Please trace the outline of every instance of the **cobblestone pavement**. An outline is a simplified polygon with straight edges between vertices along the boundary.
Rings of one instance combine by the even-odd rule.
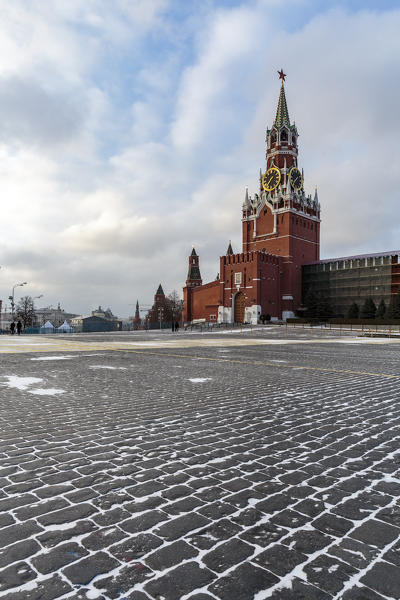
[[[9,600],[95,599],[144,600],[359,600],[400,599],[400,464],[399,435],[400,343],[388,340],[366,340],[320,332],[290,331],[273,327],[264,330],[209,337],[193,334],[146,334],[75,336],[38,349],[38,338],[0,339],[0,597]],[[137,341],[137,345],[114,351],[105,347],[122,341]]]

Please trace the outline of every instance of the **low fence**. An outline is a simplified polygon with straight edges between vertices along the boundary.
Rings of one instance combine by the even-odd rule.
[[[286,327],[318,328],[326,330],[342,330],[360,332],[363,334],[370,334],[372,333],[386,335],[400,335],[400,319],[391,320],[373,319],[347,319],[333,318],[324,320],[318,319],[311,319],[299,318],[297,319],[288,319],[286,322]]]

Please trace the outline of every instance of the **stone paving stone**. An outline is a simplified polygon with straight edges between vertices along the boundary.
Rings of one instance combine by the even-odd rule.
[[[240,534],[240,538],[248,542],[264,547],[272,543],[277,541],[289,532],[287,530],[270,522],[266,522],[249,529],[244,533]]]
[[[304,515],[296,511],[290,509],[286,509],[272,517],[270,521],[271,522],[277,525],[280,525],[284,527],[293,528],[297,528],[304,525],[309,522],[312,518]]]
[[[45,515],[41,516],[37,519],[40,524],[44,526],[56,524],[62,524],[75,521],[80,520],[91,515],[96,512],[95,508],[89,504],[85,504],[75,505],[64,509],[49,513]]]
[[[48,574],[57,570],[60,568],[78,560],[88,555],[88,551],[77,543],[67,543],[58,546],[49,552],[36,556],[31,561],[34,567],[42,574]]]
[[[321,531],[329,534],[337,536],[341,536],[345,535],[348,531],[354,527],[354,525],[352,521],[337,516],[331,513],[328,513],[323,515],[312,521],[312,526]]]
[[[117,567],[120,563],[109,555],[103,552],[98,552],[73,564],[62,571],[65,576],[74,584],[86,585],[95,577]]]
[[[67,529],[55,530],[49,530],[37,537],[38,541],[46,548],[54,547],[60,543],[71,539],[77,536],[92,532],[97,528],[95,524],[90,521],[82,520],[84,521],[79,521],[72,527],[68,527]]]
[[[253,508],[246,508],[237,514],[236,514],[230,518],[231,521],[242,527],[249,527],[254,525],[266,517],[264,514]]]
[[[384,522],[372,519],[364,523],[350,534],[350,537],[357,539],[371,545],[381,548],[394,541],[400,534],[400,529],[396,527],[392,527]]]
[[[73,485],[69,484],[64,484],[62,485],[54,485],[42,487],[36,490],[35,489],[35,494],[41,499],[57,497],[70,491],[74,491],[75,489]],[[37,503],[37,498],[36,501]]]
[[[4,569],[0,570],[0,592],[4,592],[4,591],[14,587],[20,586],[36,578],[35,572],[30,568],[28,564],[24,562],[15,563],[9,566]]]
[[[0,528],[2,528],[15,523],[15,520],[11,514],[6,513],[2,513],[1,515],[0,513]]]
[[[186,537],[187,540],[196,547],[200,549],[210,549],[218,542],[234,536],[243,529],[226,518],[219,521],[214,523],[208,527]]]
[[[316,500],[309,498],[311,499],[306,499],[299,502],[292,507],[293,509],[312,517],[314,517],[326,510],[326,507],[324,502],[320,500]]]
[[[197,497],[191,496],[171,503],[162,507],[163,511],[170,515],[177,516],[181,514],[190,512],[196,508],[203,506],[203,502],[201,502]],[[204,514],[203,516],[208,516]]]
[[[43,531],[43,528],[38,525],[33,521],[27,521],[22,524],[17,524],[6,527],[1,530],[1,542],[3,546],[9,545],[21,540],[27,539],[34,535]]]
[[[188,496],[192,494],[194,490],[187,485],[179,485],[173,486],[166,490],[161,493],[162,497],[172,501]],[[165,481],[162,483],[166,483]]]
[[[205,568],[200,568],[198,564],[194,562],[189,562],[174,569],[158,579],[152,580],[144,586],[145,591],[154,597],[161,597],[165,600],[176,600],[196,589],[203,587],[212,581],[216,577],[212,572]]]
[[[227,497],[223,500],[231,504],[237,508],[244,508],[249,506],[249,499],[256,500],[262,500],[265,496],[255,490],[242,490],[242,491]],[[258,510],[262,510],[261,508]]]
[[[168,541],[172,541],[194,530],[204,526],[210,523],[210,520],[196,513],[193,513],[171,520],[161,526],[154,532]]]
[[[102,527],[106,527],[120,522],[130,517],[131,515],[130,513],[122,508],[116,508],[101,514],[96,514],[92,516],[92,520],[98,525]]]
[[[288,573],[301,563],[306,561],[307,557],[306,555],[291,549],[281,544],[275,544],[274,546],[257,555],[252,561],[274,573],[274,574],[282,576]]]
[[[161,548],[162,549],[157,550],[148,556],[144,561],[154,570],[160,571],[173,566],[185,560],[192,558],[198,554],[198,550],[194,548],[182,540],[180,540]]]
[[[236,538],[220,545],[215,549],[205,554],[202,558],[202,562],[210,569],[218,572],[222,572],[231,567],[242,562],[254,553],[254,547]]]
[[[320,556],[302,568],[307,575],[307,579],[309,583],[313,584],[327,592],[333,595],[337,594],[343,587],[344,582],[350,579],[350,577],[357,573],[357,570],[348,564],[329,556]]]
[[[129,533],[137,533],[148,530],[152,528],[159,523],[168,520],[168,515],[162,511],[158,510],[152,510],[145,513],[139,516],[127,520],[120,523],[120,527],[125,531]]]
[[[273,514],[274,512],[286,509],[289,505],[294,504],[294,500],[289,495],[283,494],[276,494],[267,499],[257,503],[256,506],[257,510],[259,510],[267,514]]]
[[[400,505],[395,505],[384,509],[378,512],[375,516],[375,518],[386,522],[389,524],[395,525],[400,528]]]
[[[75,503],[85,502],[93,499],[98,496],[98,492],[97,492],[91,488],[84,488],[77,491],[65,494],[65,498],[69,500],[70,502]]]
[[[398,600],[400,597],[400,568],[394,565],[382,561],[376,563],[361,579],[361,583],[365,584],[382,595]]]
[[[372,590],[364,586],[360,587],[356,586],[350,589],[343,594],[341,600],[382,600],[383,597],[379,594],[379,595]]]
[[[150,569],[143,564],[138,562],[122,568],[116,576],[112,577],[99,578],[94,584],[95,587],[105,594],[107,598],[116,599],[122,596],[137,584],[145,581],[154,574]]]
[[[400,567],[400,541],[394,545],[383,555],[382,560],[389,562],[395,565]]]
[[[379,552],[377,548],[351,538],[343,538],[338,544],[329,548],[329,555],[334,556],[358,569],[362,569],[368,566],[377,556]]]
[[[8,592],[7,596],[7,600],[53,600],[69,592],[72,592],[72,587],[62,580],[57,574],[51,577],[41,581],[32,589],[25,589],[24,591]],[[69,600],[72,597],[68,596]]]
[[[141,483],[131,487],[127,488],[127,490],[133,497],[138,498],[144,497],[159,491],[164,490],[168,487],[167,486],[157,481],[148,481],[142,484]]]
[[[25,494],[21,495],[15,496],[11,498],[0,499],[0,512],[4,511],[6,512],[14,509],[18,507],[26,505],[37,502],[37,497],[32,494]]]
[[[291,588],[281,588],[273,593],[270,597],[273,600],[331,600],[333,596],[327,593],[307,582],[305,582],[297,578],[291,579]]]
[[[23,507],[14,511],[15,516],[21,521],[36,517],[46,513],[58,510],[64,508],[70,504],[62,498],[57,498],[51,500],[42,502],[28,506]]]
[[[100,550],[104,549],[113,544],[127,537],[127,534],[118,527],[115,526],[95,531],[82,539],[81,542],[84,547],[92,551],[96,550]]]
[[[277,583],[279,579],[269,571],[260,568],[248,563],[244,563],[234,570],[230,572],[229,576],[223,577],[219,579],[208,587],[209,591],[217,596],[221,600],[249,600],[257,593],[268,588]]]
[[[40,545],[33,539],[28,539],[16,543],[0,550],[0,568],[4,567],[14,562],[25,559],[31,556],[40,550]],[[1,535],[0,531],[0,540],[2,540]]]
[[[144,555],[163,544],[163,540],[152,534],[139,534],[119,544],[113,545],[107,550],[118,559],[123,562],[128,562],[140,559]]]
[[[150,498],[138,499],[123,504],[123,508],[131,513],[143,512],[147,510],[154,509],[164,505],[168,501],[160,496],[148,497]]]
[[[315,530],[312,531],[306,530],[297,532],[282,541],[282,543],[296,550],[305,554],[312,554],[317,551],[322,549],[334,541],[332,537]]]

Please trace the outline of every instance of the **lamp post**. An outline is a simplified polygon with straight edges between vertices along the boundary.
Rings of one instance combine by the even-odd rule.
[[[36,317],[36,313],[34,310],[33,321],[33,325],[36,326],[37,321]],[[39,299],[43,297],[43,294],[41,294],[39,295],[34,297],[33,299]]]
[[[8,297],[11,302],[12,312],[12,318],[14,322],[14,313],[15,305],[14,300],[15,288],[18,287],[23,286],[27,284],[27,282],[22,282],[24,283],[19,283],[14,285],[12,288],[12,295]]]

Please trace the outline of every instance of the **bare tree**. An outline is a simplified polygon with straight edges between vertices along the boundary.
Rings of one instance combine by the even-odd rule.
[[[179,296],[178,291],[174,290],[168,295],[168,299],[171,310],[172,315],[172,319],[175,321],[179,321],[183,310],[183,301]]]
[[[24,328],[33,324],[35,320],[35,308],[33,298],[30,296],[25,296],[20,299],[17,305],[17,309],[16,314],[17,314],[17,318],[21,320]]]

